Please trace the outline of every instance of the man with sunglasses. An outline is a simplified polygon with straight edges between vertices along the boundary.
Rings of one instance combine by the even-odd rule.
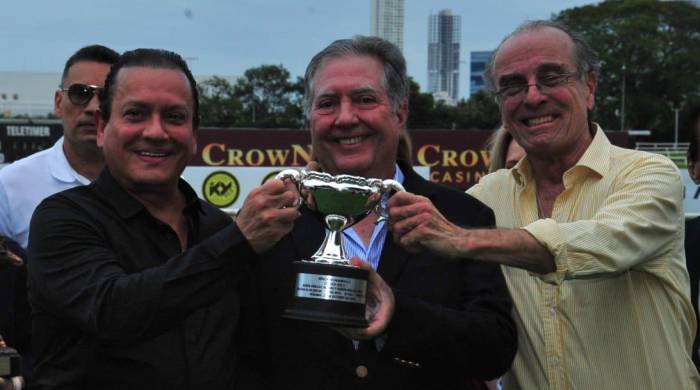
[[[19,249],[8,253],[5,257],[13,267],[0,272],[4,289],[0,295],[0,332],[5,336],[8,343],[22,353],[25,375],[31,375],[32,357],[29,351],[30,337],[29,310],[26,301],[26,269],[13,253],[23,253],[28,244],[30,218],[38,204],[46,197],[60,191],[88,183],[95,179],[104,166],[102,154],[96,144],[95,117],[99,103],[96,93],[103,85],[110,67],[120,56],[114,50],[98,45],[91,45],[80,49],[69,58],[64,67],[59,88],[54,95],[54,114],[62,119],[64,135],[52,147],[19,160],[0,170],[0,236],[4,237],[9,248],[18,243]],[[0,256],[0,269],[3,265],[3,256]],[[16,286],[9,294],[4,292],[12,288]]]
[[[87,184],[96,178],[105,165],[102,154],[96,143],[95,118],[99,103],[97,93],[104,85],[104,80],[111,66],[119,58],[119,54],[113,50],[99,45],[91,45],[80,49],[69,58],[65,65],[59,87],[54,96],[54,114],[62,119],[63,135],[51,148],[34,154],[18,161],[0,170],[0,234],[26,248],[28,243],[29,223],[32,213],[41,200],[54,193],[80,185]]]
[[[499,105],[504,126],[525,150],[527,155],[511,169],[503,169],[487,176],[468,191],[493,209],[499,230],[464,229],[448,222],[427,199],[406,193],[398,193],[389,201],[391,226],[396,241],[413,251],[429,250],[459,261],[469,258],[501,265],[515,305],[514,316],[519,328],[519,349],[511,369],[503,379],[504,389],[697,389],[700,378],[689,356],[696,323],[688,295],[689,286],[683,251],[682,181],[675,165],[663,156],[612,146],[599,125],[590,121],[600,66],[597,56],[584,40],[565,26],[550,21],[534,21],[522,25],[497,47],[486,70]]]

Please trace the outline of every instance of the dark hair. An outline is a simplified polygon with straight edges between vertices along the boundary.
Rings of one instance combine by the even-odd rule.
[[[691,120],[689,123],[689,146],[687,156],[688,160],[695,163],[699,163],[698,148],[698,141],[700,129],[700,104],[691,111]]]
[[[524,22],[510,34],[503,39],[496,49],[492,52],[486,65],[484,74],[488,87],[491,92],[495,92],[497,88],[495,77],[495,59],[501,47],[507,40],[524,32],[528,32],[538,30],[544,28],[552,28],[557,29],[565,33],[572,40],[574,47],[574,60],[577,70],[577,79],[585,80],[590,72],[594,72],[597,75],[600,70],[601,63],[597,53],[591,48],[582,35],[574,31],[566,25],[560,22],[545,20],[538,20]]]
[[[101,45],[91,45],[82,48],[75,52],[67,61],[64,67],[61,80],[61,87],[70,69],[76,62],[87,61],[107,64],[112,65],[117,62],[120,56],[116,51]]]
[[[146,67],[158,69],[165,69],[178,70],[184,73],[189,83],[193,100],[194,111],[192,119],[194,128],[198,128],[199,124],[199,105],[198,92],[195,80],[185,61],[176,53],[160,49],[146,49],[143,48],[125,52],[111,68],[106,80],[104,88],[100,94],[100,110],[102,118],[105,122],[109,121],[115,85],[119,71],[123,68],[134,67]]]
[[[315,75],[327,59],[351,56],[369,56],[377,59],[383,66],[383,84],[395,112],[409,97],[409,85],[406,73],[406,62],[400,50],[393,43],[378,37],[356,36],[351,39],[336,40],[313,57],[306,69],[304,80],[305,93],[304,98],[304,110],[308,118],[313,100],[313,83]]]

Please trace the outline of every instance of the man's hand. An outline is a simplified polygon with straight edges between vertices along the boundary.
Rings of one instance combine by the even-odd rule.
[[[19,256],[7,249],[5,242],[5,238],[0,235],[0,270],[1,270],[8,266],[19,266],[23,265],[23,261]]]
[[[7,266],[14,266],[16,267],[24,265],[22,259],[11,251],[8,250],[3,253],[0,253],[0,270],[4,269]]]
[[[458,257],[458,244],[465,231],[448,221],[436,208],[428,198],[406,192],[398,192],[390,198],[388,203],[389,215],[389,227],[392,232],[395,242],[399,243],[403,248],[410,252],[418,252],[425,249],[446,258],[453,258]]]
[[[541,274],[549,273],[556,270],[553,255],[524,229],[463,229],[448,221],[427,198],[406,192],[397,192],[389,201],[389,225],[395,241],[408,251],[428,250],[444,258],[454,259],[465,258],[517,267]]]
[[[292,183],[286,183],[277,179],[269,181],[250,192],[239,212],[235,222],[256,253],[260,254],[270,249],[285,235],[291,231],[295,220],[300,214],[297,208],[300,204],[300,195]]]
[[[366,328],[345,328],[337,327],[336,330],[345,336],[351,339],[360,340],[372,339],[384,333],[392,319],[395,307],[395,298],[391,289],[376,271],[374,271],[368,263],[362,261],[355,257],[351,261],[353,265],[369,271],[369,281],[367,291],[366,317],[370,325]]]

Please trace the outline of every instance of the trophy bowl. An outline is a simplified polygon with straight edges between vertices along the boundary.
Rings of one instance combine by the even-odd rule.
[[[296,278],[293,296],[282,316],[287,318],[317,322],[350,327],[367,327],[368,323],[365,317],[366,296],[369,272],[353,265],[346,257],[342,244],[342,231],[373,211],[378,217],[377,223],[388,218],[384,198],[392,192],[404,190],[400,183],[393,180],[370,179],[348,175],[339,175],[335,176],[322,172],[288,169],[278,173],[277,179],[293,181],[309,208],[323,215],[326,228],[326,234],[322,245],[310,259],[292,262]]]

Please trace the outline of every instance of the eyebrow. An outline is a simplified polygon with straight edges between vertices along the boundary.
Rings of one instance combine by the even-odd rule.
[[[555,62],[541,63],[535,70],[535,74],[538,75],[544,72],[550,71],[554,71],[565,72],[567,67],[565,63]],[[513,72],[501,76],[498,79],[499,84],[505,81],[509,81],[516,80],[524,78],[523,74],[518,72]]]
[[[365,87],[360,87],[352,90],[350,91],[350,95],[352,96],[365,93],[378,93],[377,89],[369,86],[363,86]],[[324,92],[317,93],[316,98],[328,97],[334,97],[338,96],[338,93],[329,91],[324,91]]]

